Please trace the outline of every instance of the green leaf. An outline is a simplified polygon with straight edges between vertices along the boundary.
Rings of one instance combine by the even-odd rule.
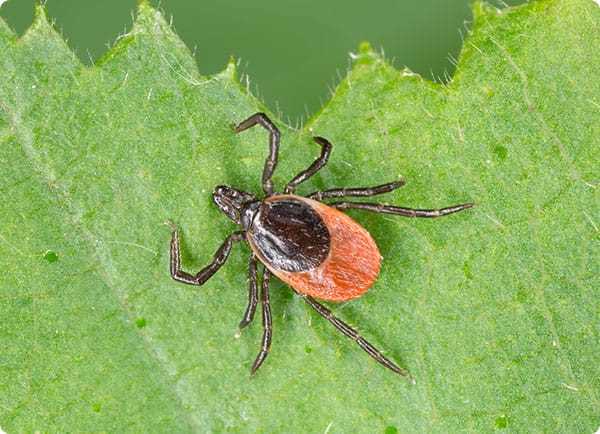
[[[378,365],[278,281],[273,284],[274,339],[270,357],[255,377],[248,376],[261,336],[260,318],[238,338],[235,329],[245,308],[247,247],[236,247],[227,265],[202,288],[172,282],[168,272],[169,219],[182,229],[185,269],[199,270],[234,227],[211,203],[212,187],[224,183],[258,193],[268,138],[258,128],[236,136],[230,126],[263,107],[236,79],[235,62],[213,77],[200,77],[191,55],[158,12],[142,2],[133,30],[119,40],[96,67],[83,66],[48,22],[41,6],[34,24],[20,40],[0,21],[0,190],[2,194],[0,244],[3,272],[0,279],[0,427],[6,432],[186,432],[190,431],[281,432],[448,432],[463,431],[592,432],[600,426],[598,190],[598,152],[600,93],[600,7],[587,0],[543,0],[500,11],[475,3],[473,31],[467,36],[454,79],[446,86],[431,83],[407,71],[398,71],[364,44],[354,56],[353,66],[325,107],[299,132],[281,124],[283,144],[275,180],[279,186],[313,161],[319,150],[311,135],[326,136],[335,145],[329,164],[300,191],[328,187],[374,185],[404,176],[408,185],[381,200],[413,207],[440,207],[467,201],[477,202],[476,209],[441,219],[424,220],[351,212],[377,239],[384,259],[380,279],[365,297],[332,308],[415,376],[414,386]]]

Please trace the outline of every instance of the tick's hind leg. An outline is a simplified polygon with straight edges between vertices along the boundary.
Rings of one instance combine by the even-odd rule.
[[[366,197],[378,195],[390,192],[405,185],[405,181],[401,179],[397,181],[392,182],[372,187],[348,188],[331,189],[322,191],[317,191],[310,194],[306,197],[320,201],[324,199],[346,197]]]
[[[267,357],[271,345],[272,331],[272,322],[270,306],[269,291],[269,284],[270,274],[269,270],[264,269],[263,276],[261,296],[262,311],[263,333],[261,348],[254,362],[251,370],[251,374],[254,374],[259,368]]]
[[[257,261],[253,254],[251,255],[249,261],[249,287],[248,304],[242,320],[239,325],[240,330],[250,324],[252,321],[255,313],[258,300],[257,277]]]
[[[278,153],[280,142],[280,132],[271,120],[263,113],[256,113],[238,124],[235,128],[235,132],[237,133],[241,132],[258,124],[270,132],[269,147],[269,154],[266,160],[263,172],[262,179],[263,189],[267,196],[273,195],[273,188],[272,177],[278,161]]]
[[[244,232],[235,232],[228,237],[219,248],[215,254],[210,264],[194,275],[189,274],[181,269],[180,246],[178,231],[174,227],[170,248],[170,273],[172,278],[178,281],[189,284],[199,286],[203,284],[219,270],[226,261],[230,252],[234,242],[244,240]]]
[[[387,358],[371,344],[366,340],[355,330],[347,324],[333,315],[333,314],[328,308],[321,304],[311,297],[302,295],[308,304],[323,317],[329,321],[332,325],[342,333],[356,342],[365,352],[379,363],[385,367],[400,375],[407,377],[414,383],[414,381],[407,370],[403,369]]]
[[[297,185],[307,180],[327,164],[328,159],[331,152],[332,146],[330,142],[326,139],[321,137],[313,137],[313,140],[317,143],[321,145],[321,154],[309,167],[294,177],[286,186],[284,192],[287,193],[293,193]]]
[[[467,209],[471,208],[475,205],[473,203],[469,203],[452,206],[440,209],[415,209],[381,204],[353,202],[334,202],[328,204],[328,205],[341,210],[352,209],[358,209],[380,213],[398,215],[408,217],[414,217],[433,218],[447,215]]]

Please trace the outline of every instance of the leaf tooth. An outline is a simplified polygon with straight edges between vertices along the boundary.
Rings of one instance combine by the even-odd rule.
[[[156,9],[146,1],[141,1],[138,5],[137,12],[131,33],[136,33],[138,32],[147,33],[158,36],[162,33],[170,36],[177,37],[170,27],[169,23],[164,18],[160,11]]]
[[[33,24],[34,26],[39,23],[42,22],[48,23],[48,19],[46,11],[45,4],[40,3],[36,3],[34,7],[34,19]]]
[[[353,75],[360,70],[362,66],[369,66],[372,71],[376,70],[386,74],[392,73],[397,75],[401,79],[407,79],[411,81],[415,80],[420,81],[424,80],[421,75],[405,67],[401,70],[396,69],[391,63],[386,60],[383,51],[378,52],[367,42],[360,43],[356,53],[349,53],[352,60],[350,71],[348,72],[347,79],[355,80],[357,76]]]
[[[45,5],[41,3],[36,3],[34,9],[34,15],[33,22],[23,35],[23,40],[27,40],[33,38],[35,38],[39,35],[50,36],[56,39],[60,39],[64,44],[64,40],[54,27],[53,22],[48,17]]]
[[[67,44],[64,38],[55,28],[52,21],[49,20],[44,4],[36,4],[34,12],[34,18],[32,23],[20,40],[22,44],[17,47],[26,51],[30,59],[34,57],[39,61],[46,65],[50,70],[62,70],[68,64],[68,69],[73,67],[80,66],[81,62]]]
[[[238,81],[238,65],[239,61],[232,55],[228,58],[228,62],[224,69],[216,75],[220,78],[225,79],[232,81]]]
[[[24,34],[22,38],[25,42],[29,39],[35,38],[35,35],[41,33],[56,33],[56,32],[49,21],[44,4],[36,3],[34,10],[34,16],[32,24],[28,27]]]
[[[359,44],[358,51],[360,54],[367,55],[376,55],[375,51],[373,49],[371,44],[367,41],[364,41]]]
[[[383,60],[382,56],[375,52],[375,51],[371,45],[368,41],[364,41],[360,43],[356,52],[351,52],[350,57],[354,65],[359,64],[371,64],[376,63],[384,61]]]
[[[155,79],[163,79],[166,73],[171,76],[185,81],[194,86],[204,81],[199,72],[193,54],[175,32],[160,10],[156,9],[146,1],[141,1],[138,5],[137,11],[132,28],[129,32],[119,37],[114,45],[95,64],[107,69],[115,68],[121,70],[126,70],[134,79],[140,76],[154,75]]]

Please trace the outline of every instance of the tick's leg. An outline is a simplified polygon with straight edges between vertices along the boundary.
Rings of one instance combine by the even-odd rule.
[[[475,205],[471,203],[462,204],[440,209],[413,209],[381,204],[354,202],[334,202],[327,205],[341,210],[352,209],[358,209],[380,213],[398,215],[408,217],[416,217],[433,218],[447,215],[473,207]]]
[[[255,360],[252,367],[251,372],[253,374],[257,371],[267,357],[271,345],[272,331],[272,322],[269,297],[269,284],[270,272],[265,268],[263,275],[261,297],[262,311],[263,335],[261,347],[260,351]]]
[[[263,113],[256,113],[243,121],[235,127],[235,132],[238,133],[259,124],[270,132],[269,147],[269,154],[266,160],[262,177],[262,181],[263,189],[267,196],[273,195],[273,184],[271,179],[277,164],[278,158],[278,153],[280,141],[280,132],[270,119]]]
[[[318,302],[310,296],[303,296],[307,303],[323,317],[329,321],[332,325],[342,333],[356,342],[365,352],[379,363],[387,368],[400,375],[408,377],[414,384],[414,381],[407,370],[403,369],[387,358],[371,344],[366,340],[355,330],[347,324],[333,315],[333,313],[326,307]]]
[[[321,155],[305,170],[296,175],[286,186],[284,192],[287,193],[293,193],[297,185],[307,180],[327,164],[328,159],[331,152],[332,146],[329,141],[321,137],[313,137],[314,141],[321,145]]]
[[[321,191],[317,191],[310,194],[306,197],[320,201],[324,199],[344,197],[352,196],[357,197],[364,197],[373,196],[390,192],[406,184],[404,180],[400,180],[372,187],[358,188],[345,188],[333,189]]]
[[[258,300],[257,277],[257,262],[255,257],[251,254],[249,261],[249,293],[248,304],[242,320],[239,325],[239,330],[245,327],[251,323],[253,319],[255,313]]]
[[[185,283],[199,286],[203,284],[218,271],[221,266],[225,263],[230,252],[234,242],[244,240],[244,232],[235,232],[228,237],[219,248],[215,254],[211,263],[205,267],[195,275],[189,274],[181,269],[180,250],[180,243],[177,228],[172,231],[172,238],[170,248],[170,272],[173,279]]]

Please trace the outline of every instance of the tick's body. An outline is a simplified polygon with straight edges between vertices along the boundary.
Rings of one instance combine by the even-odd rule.
[[[269,281],[271,273],[291,286],[307,303],[345,335],[351,338],[372,357],[381,364],[401,375],[409,374],[388,359],[348,325],[333,315],[329,309],[317,302],[315,298],[330,301],[346,301],[360,296],[370,288],[379,274],[381,257],[375,242],[365,229],[339,210],[352,208],[411,217],[438,217],[472,207],[469,203],[436,210],[422,210],[362,202],[334,202],[327,205],[320,202],[324,199],[354,196],[365,197],[386,193],[404,185],[402,180],[370,188],[343,188],[315,192],[306,197],[293,195],[296,186],[309,178],[326,164],[331,150],[331,144],[325,139],[316,136],[314,140],[322,146],[321,156],[307,169],[299,174],[287,184],[283,194],[274,193],[271,178],[277,164],[279,141],[279,131],[263,113],[257,113],[238,125],[235,132],[240,132],[258,123],[270,132],[270,151],[263,174],[263,189],[267,196],[259,200],[254,195],[225,186],[218,186],[213,193],[214,202],[227,216],[242,227],[242,231],[231,234],[216,253],[211,263],[194,276],[181,270],[178,232],[174,229],[171,244],[171,274],[174,279],[188,284],[203,285],[226,261],[234,241],[247,241],[253,253],[249,263],[249,302],[239,328],[247,326],[253,319],[258,301],[257,260],[264,265],[261,298],[264,331],[261,349],[252,367],[253,374],[266,358],[270,347],[272,330],[269,297]]]
[[[381,257],[378,248],[369,233],[361,226],[344,213],[314,200],[294,195],[280,195],[271,197],[263,202],[247,233],[247,239],[252,250],[259,260],[276,276],[302,294],[329,301],[346,301],[362,295],[375,281],[379,273]]]

